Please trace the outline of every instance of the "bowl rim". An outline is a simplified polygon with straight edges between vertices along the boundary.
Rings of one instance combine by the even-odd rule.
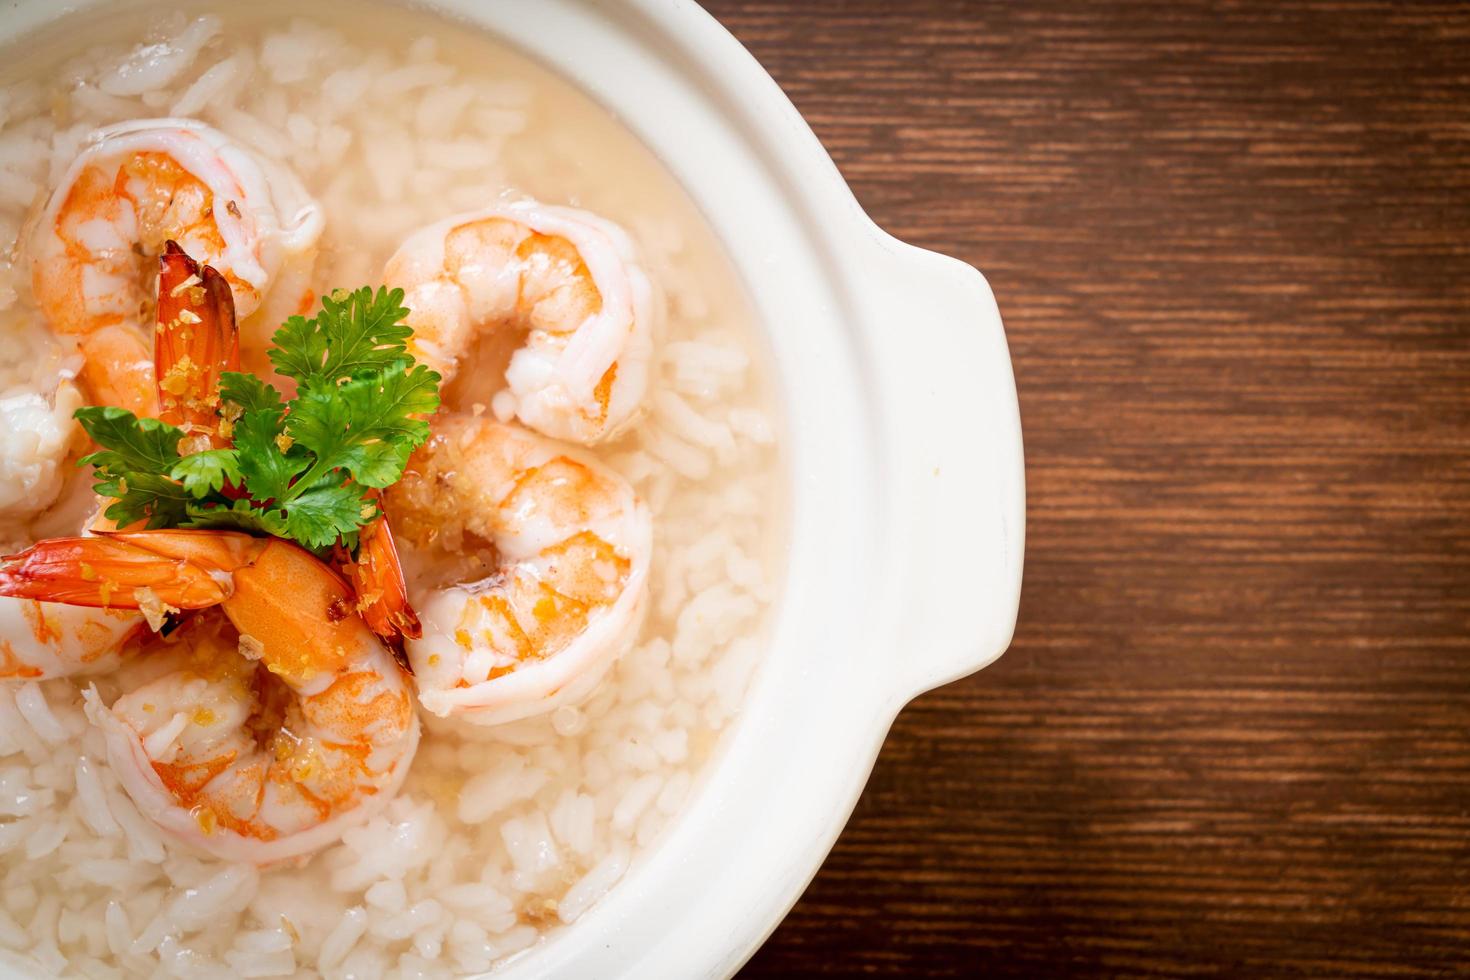
[[[785,592],[773,610],[766,655],[714,765],[682,812],[614,889],[576,922],[495,971],[495,976],[726,976],[734,973],[773,931],[819,869],[857,801],[895,714],[916,693],[989,664],[1006,647],[1014,627],[1024,538],[1024,479],[1019,418],[1003,330],[989,287],[970,266],[898,243],[868,219],[818,139],[776,83],[734,37],[691,0],[405,0],[405,4],[485,29],[541,62],[618,116],[682,183],[735,262],[771,339],[784,416],[789,482]],[[947,374],[943,385],[920,380],[897,325],[916,308],[955,362],[973,371],[977,396]],[[14,0],[0,20],[0,44],[105,0]],[[985,593],[959,618],[930,606],[920,630],[905,622],[919,607],[911,585],[938,569],[955,575],[959,594]],[[958,536],[916,522],[914,512],[931,504],[959,523]],[[971,567],[952,554],[955,540],[994,547]],[[910,439],[914,424],[936,428],[932,441]],[[977,516],[957,517],[958,502],[974,498]],[[974,333],[932,330],[930,321]]]

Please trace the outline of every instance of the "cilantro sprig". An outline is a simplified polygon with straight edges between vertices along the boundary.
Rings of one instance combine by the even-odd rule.
[[[229,447],[183,451],[194,441],[180,428],[115,407],[88,406],[75,414],[100,449],[79,461],[95,467],[96,491],[115,500],[105,513],[121,527],[143,521],[148,528],[229,528],[290,538],[319,553],[339,543],[355,549],[359,529],[378,515],[375,491],[392,485],[401,477],[410,454],[429,437],[427,417],[439,407],[438,374],[415,362],[406,349],[412,330],[404,324],[403,291],[365,288],[323,297],[320,311],[312,318],[293,316],[274,334],[270,360],[279,373],[296,381],[296,396],[287,402],[276,388],[250,373],[227,372],[220,375],[218,435],[233,442]]]

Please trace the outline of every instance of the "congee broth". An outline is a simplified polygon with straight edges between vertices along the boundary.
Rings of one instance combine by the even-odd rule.
[[[606,110],[534,61],[487,36],[424,13],[334,0],[309,7],[268,0],[247,5],[123,6],[68,19],[6,52],[0,118],[0,535],[9,555],[0,578],[0,955],[24,972],[90,976],[459,976],[488,970],[573,923],[618,882],[690,800],[759,663],[782,518],[777,424],[753,311],[715,237],[673,178]]]

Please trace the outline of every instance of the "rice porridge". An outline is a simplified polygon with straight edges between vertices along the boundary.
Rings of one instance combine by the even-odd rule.
[[[108,746],[83,693],[111,705],[147,665],[49,680],[6,657],[0,698],[0,955],[25,972],[90,976],[458,976],[486,971],[574,921],[619,881],[696,791],[762,655],[766,614],[775,594],[783,492],[773,403],[754,314],[716,239],[672,177],[607,112],[546,69],[491,39],[422,14],[334,1],[298,8],[273,0],[246,5],[119,9],[52,29],[8,58],[0,101],[0,240],[8,244],[0,285],[0,400],[54,392],[59,377],[78,373],[76,338],[54,334],[38,304],[27,246],[43,204],[99,126],[165,117],[195,119],[270,162],[289,168],[321,210],[322,230],[308,285],[313,294],[386,283],[384,265],[414,231],[448,216],[525,199],[584,210],[626,229],[664,313],[648,357],[647,391],[628,429],[580,449],[633,487],[653,530],[646,591],[634,641],[594,687],[531,716],[489,725],[417,710],[423,735],[393,799],[313,853],[276,862],[229,861],[180,844],[151,821],[109,762]],[[0,534],[9,552],[83,529],[96,505],[90,475],[71,464],[13,469],[0,492]],[[441,392],[446,410],[477,418],[506,417],[494,402],[511,351],[488,341],[470,351]],[[409,596],[421,610],[444,574],[430,553],[402,540]],[[28,432],[0,431],[0,457],[23,461],[40,450]],[[270,369],[244,318],[241,357],[246,370]],[[23,485],[56,498],[41,514],[25,514]]]

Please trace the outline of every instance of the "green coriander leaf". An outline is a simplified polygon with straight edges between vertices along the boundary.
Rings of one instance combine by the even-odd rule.
[[[105,450],[111,450],[116,456],[105,456],[105,465],[114,472],[128,470],[162,475],[178,457],[178,445],[183,436],[182,430],[152,418],[140,419],[125,409],[107,406],[86,406],[73,413],[90,437]],[[80,461],[97,465],[101,453],[94,453]]]
[[[181,482],[185,490],[194,498],[201,499],[213,492],[221,491],[226,481],[237,484],[243,481],[238,458],[238,449],[214,449],[194,453],[181,459],[170,468],[168,476]]]
[[[237,372],[223,372],[220,377],[220,401],[234,404],[243,412],[274,410],[279,414],[283,408],[282,393],[253,374]]]
[[[281,537],[290,537],[284,516],[281,511],[269,508],[257,508],[249,499],[239,499],[234,501],[209,504],[189,502],[184,520],[179,523],[181,527],[205,529],[229,529]]]
[[[92,489],[103,498],[119,498],[127,491],[126,482],[121,478],[113,478],[97,475]]]
[[[430,414],[438,408],[437,374],[420,365],[406,372],[395,365],[347,383],[309,382],[299,391],[286,420],[287,431],[297,444],[317,456],[317,469],[341,468],[367,486],[386,487],[400,478],[410,452],[429,438],[429,424],[413,415]],[[389,448],[375,448],[387,443]]]
[[[120,528],[145,520],[147,529],[174,527],[185,517],[191,498],[178,483],[153,474],[133,473],[126,480],[125,485],[113,485],[110,492],[98,490],[116,498],[103,515],[116,522]]]
[[[272,337],[275,347],[268,354],[277,371],[302,383],[312,380],[338,381],[381,369],[395,362],[407,367],[406,343],[413,331],[401,322],[409,311],[402,305],[403,290],[380,287],[375,294],[368,286],[349,293],[339,292],[322,297],[322,308],[312,320],[293,316]]]
[[[131,495],[126,494],[114,498],[102,515],[112,521],[119,527],[127,527],[150,518],[148,505],[152,499],[144,495]]]
[[[75,415],[95,441],[106,448],[83,457],[78,464],[94,466],[96,480],[94,490],[114,500],[103,513],[123,527],[143,521],[149,529],[172,526],[182,513],[187,494],[180,485],[167,478],[167,469],[179,460],[178,446],[183,434],[181,430],[153,419],[140,419],[124,409],[102,406],[89,406],[78,410]]]
[[[334,382],[305,382],[299,389],[284,422],[284,428],[297,445],[310,452],[328,468],[337,464],[326,462],[340,452],[343,447],[352,444],[354,437],[349,428],[352,420],[349,406],[342,396],[341,386]]]
[[[132,471],[128,464],[128,460],[122,454],[108,450],[101,450],[85,456],[78,460],[78,466],[90,465],[94,467],[96,477],[100,480],[115,481],[124,477],[128,473]]]
[[[326,340],[324,334],[318,329],[316,317],[309,319],[303,316],[296,315],[287,319],[272,337],[273,348],[268,353],[269,360],[280,374],[299,380],[314,376],[324,362],[326,353]]]
[[[341,456],[341,468],[348,470],[358,482],[367,487],[382,489],[389,487],[401,479],[409,458],[417,443],[378,441],[350,447],[344,450]]]
[[[353,533],[363,522],[364,501],[361,490],[349,484],[337,486],[319,485],[294,498],[286,508],[286,524],[289,534],[308,548],[317,549],[328,547],[342,535]]]
[[[289,444],[283,436],[282,417],[278,410],[265,409],[245,413],[235,424],[234,444],[237,455],[239,472],[250,495],[257,502],[286,499],[291,494],[291,481],[312,465],[305,452],[297,451],[288,454]]]

